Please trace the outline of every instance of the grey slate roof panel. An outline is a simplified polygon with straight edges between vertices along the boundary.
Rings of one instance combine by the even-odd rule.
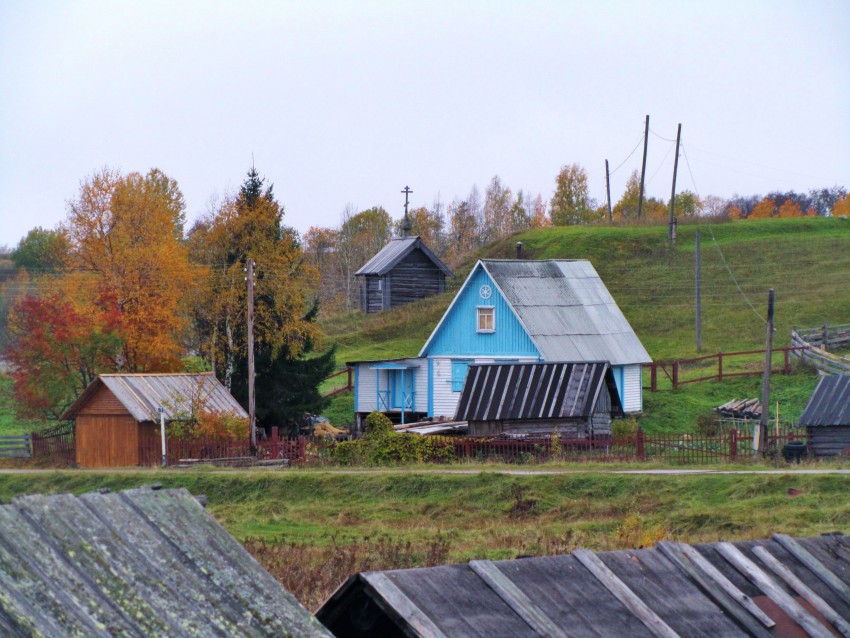
[[[452,272],[426,245],[418,235],[404,238],[395,238],[391,240],[356,272],[354,276],[375,275],[385,275],[412,251],[416,249],[420,250],[447,276],[453,276]]]
[[[481,260],[483,265],[516,313],[545,360],[561,361],[578,359],[608,361],[613,365],[650,363],[651,359],[590,262],[586,260],[559,260],[537,261],[503,260]]]
[[[546,362],[533,363],[474,364],[469,367],[455,415],[455,421],[522,420],[577,418],[586,418],[592,414],[600,391],[607,381],[613,385],[607,362]],[[612,396],[616,404],[619,398]],[[615,404],[614,411],[620,411]]]
[[[0,627],[4,635],[32,637],[100,636],[245,637],[281,636],[326,638],[331,635],[244,550],[185,490],[154,490],[143,488],[115,494],[25,496],[0,507]]]
[[[850,375],[828,375],[821,377],[807,404],[800,418],[800,424],[807,426],[850,426]]]
[[[510,633],[495,631],[490,635],[540,636],[528,619],[530,612],[539,613],[558,630],[569,636],[633,636],[639,638],[670,634],[653,632],[653,616],[679,636],[701,638],[760,636],[807,635],[779,605],[776,591],[784,591],[799,602],[805,595],[794,590],[757,557],[755,547],[770,554],[826,602],[844,622],[850,619],[850,597],[829,586],[817,572],[822,569],[831,574],[843,589],[850,585],[850,538],[839,534],[789,540],[810,553],[821,566],[810,566],[785,547],[779,534],[770,539],[732,543],[776,588],[764,591],[744,576],[718,550],[720,543],[683,547],[698,553],[745,595],[752,599],[767,623],[775,623],[772,630],[736,596],[724,594],[698,563],[686,558],[680,566],[661,547],[598,553],[593,561],[581,560],[577,554],[498,561],[490,564],[509,586],[498,593],[473,564],[382,573],[400,583],[409,601],[442,628],[453,629],[445,634],[458,638],[481,635],[475,628],[479,619],[495,619],[501,626],[510,626]],[[353,600],[362,609],[363,584],[372,574],[354,575],[316,614],[324,623],[338,617]],[[413,629],[404,615],[394,617],[398,627],[412,636],[427,636]],[[631,593],[650,615],[646,616],[636,607],[625,607],[620,594]],[[825,617],[814,615],[813,622],[825,624],[823,634],[837,633]],[[392,601],[383,600],[376,609],[395,610]],[[608,569],[612,582],[592,564],[596,562]],[[514,604],[506,611],[504,602],[509,598]],[[443,601],[433,599],[436,591]]]
[[[65,413],[62,418],[66,420],[73,419],[88,400],[101,386],[106,386],[118,399],[137,421],[159,421],[158,407],[163,406],[166,420],[182,419],[190,412],[193,403],[203,405],[205,409],[214,412],[228,412],[243,418],[248,416],[245,410],[216,378],[213,373],[153,374],[103,374],[90,384]]]

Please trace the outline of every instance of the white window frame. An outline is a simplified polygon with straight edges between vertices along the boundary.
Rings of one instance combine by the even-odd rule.
[[[476,306],[476,332],[485,334],[494,333],[496,329],[495,306]],[[487,316],[481,311],[487,310],[491,318],[491,328],[482,328],[481,325],[482,325],[481,321],[484,316]]]

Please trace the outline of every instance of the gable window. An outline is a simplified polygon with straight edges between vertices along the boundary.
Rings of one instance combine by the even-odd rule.
[[[477,332],[482,333],[491,333],[495,331],[495,308],[492,306],[477,306]]]

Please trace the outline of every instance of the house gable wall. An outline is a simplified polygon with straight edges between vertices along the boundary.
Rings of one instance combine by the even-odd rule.
[[[479,266],[476,271],[466,282],[422,354],[428,356],[539,357],[538,350],[509,305],[501,295],[489,275]],[[481,333],[477,331],[477,310],[478,306],[491,306],[495,308],[495,330],[491,333]],[[486,285],[490,287],[491,295],[487,300],[480,296],[481,287]]]

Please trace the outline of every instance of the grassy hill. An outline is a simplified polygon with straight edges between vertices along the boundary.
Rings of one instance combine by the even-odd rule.
[[[515,255],[515,241],[522,241],[527,259],[590,259],[654,360],[664,360],[695,356],[695,230],[701,233],[702,354],[763,348],[768,289],[776,290],[776,346],[787,344],[792,326],[810,326],[850,322],[850,220],[843,218],[800,218],[680,226],[676,248],[668,246],[665,225],[622,227],[562,227],[529,230],[488,246],[460,267],[448,293],[386,313],[367,316],[358,313],[326,319],[322,324],[330,339],[338,344],[338,362],[415,355],[447,307],[468,272],[478,257],[509,258]],[[646,395],[644,426],[650,430],[689,431],[697,415],[729,399],[760,395],[760,378],[754,377],[733,382],[695,384],[675,393],[669,391]],[[783,403],[782,413],[792,418],[798,416],[815,381],[814,374],[805,371],[776,379],[774,400]],[[350,410],[350,398],[340,398],[329,411],[339,422]],[[755,355],[750,363],[756,367],[760,359]]]

